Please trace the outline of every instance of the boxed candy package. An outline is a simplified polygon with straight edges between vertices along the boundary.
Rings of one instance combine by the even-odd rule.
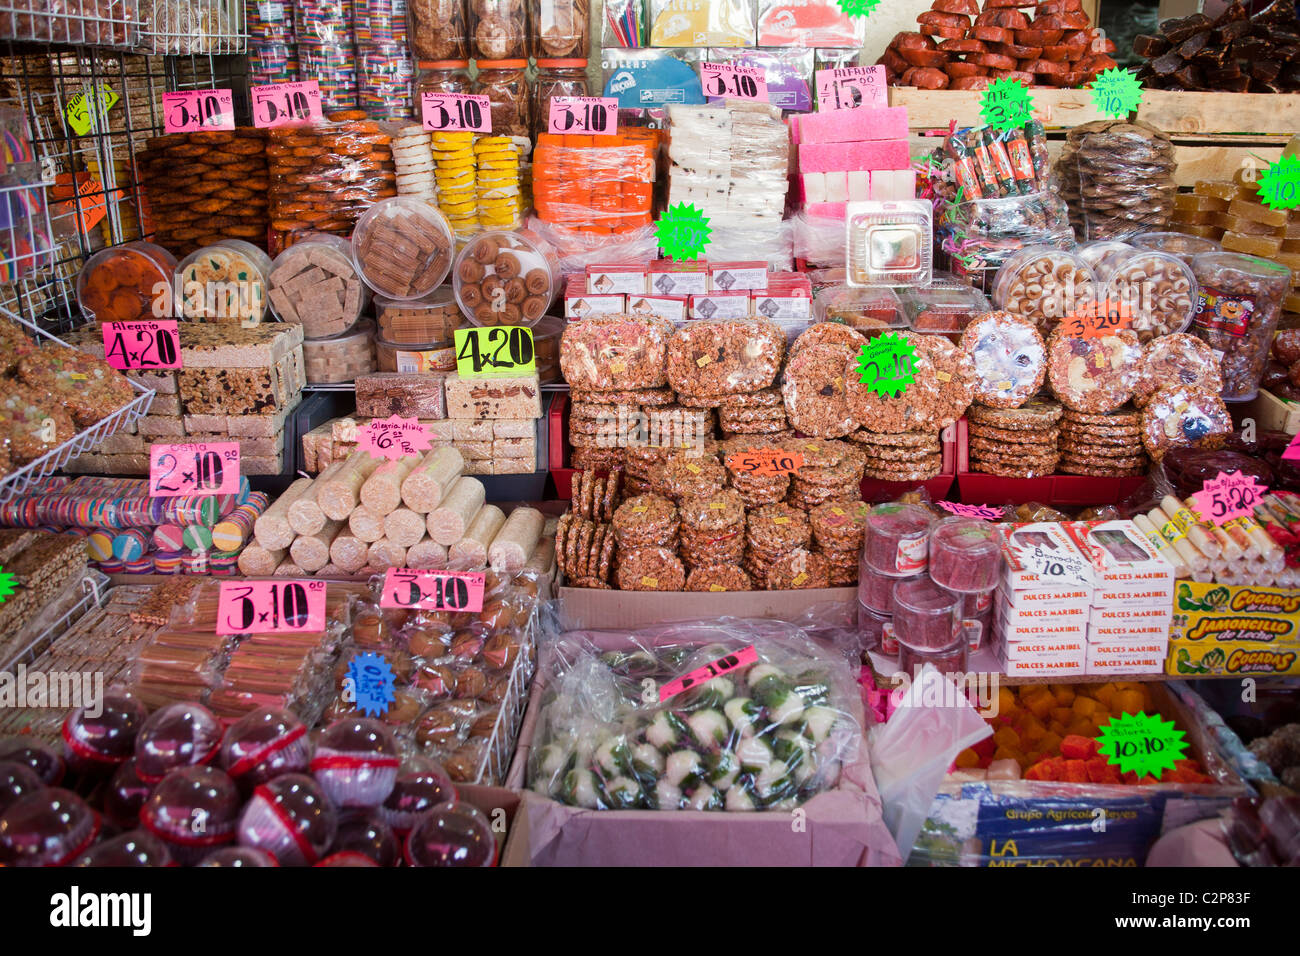
[[[1062,526],[1080,551],[1096,569],[1098,582],[1092,605],[1099,607],[1119,604],[1172,607],[1175,574],[1173,566],[1159,553],[1131,520],[1112,520],[1097,522],[1068,522]]]

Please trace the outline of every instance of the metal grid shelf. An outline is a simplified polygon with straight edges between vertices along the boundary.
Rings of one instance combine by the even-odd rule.
[[[19,664],[31,665],[55,639],[63,634],[91,609],[103,606],[111,582],[107,576],[97,571],[88,569],[80,580],[70,585],[65,593],[49,605],[36,620],[32,622],[15,637],[18,646],[5,652],[0,662],[0,670],[11,671]]]
[[[139,26],[137,0],[0,0],[0,36],[11,40],[41,43],[53,43],[110,48],[131,48],[138,42]]]
[[[528,693],[535,667],[536,642],[528,639],[524,644],[514,664],[504,697],[485,752],[473,782],[477,784],[503,786],[514,753],[528,699]],[[527,633],[536,633],[538,626],[535,611]]]
[[[147,413],[156,393],[133,382],[132,387],[138,394],[136,398],[99,422],[26,465],[0,478],[0,503],[6,502],[27,491],[37,481],[52,474],[73,458],[92,450],[110,436],[125,427],[136,422]],[[47,339],[66,347],[67,343],[38,327],[1,308],[0,315],[17,322],[38,340]]]

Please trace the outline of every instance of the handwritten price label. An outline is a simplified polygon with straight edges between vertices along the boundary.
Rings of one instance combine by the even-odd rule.
[[[1284,460],[1300,461],[1300,434],[1297,434],[1288,446],[1283,452],[1281,456]]]
[[[300,581],[287,580],[283,581],[220,581],[216,631],[218,635],[254,633],[311,633],[324,631],[326,621],[326,582],[310,580]]]
[[[64,112],[66,124],[76,136],[83,136],[88,134],[98,119],[91,116],[90,101],[94,99],[99,116],[101,120],[121,98],[107,85],[101,84],[93,92],[88,88],[74,95],[67,103]]]
[[[118,370],[181,369],[182,365],[177,320],[160,320],[156,321],[109,322],[103,323],[102,334],[106,362]]]
[[[221,495],[238,493],[240,485],[240,447],[238,441],[200,444],[151,444],[150,449],[150,470],[149,481],[150,495],[156,497],[170,497],[196,495]]]
[[[1055,550],[1036,547],[1028,557],[1028,565],[1041,577],[1084,583],[1091,581],[1091,576],[1085,561],[1080,557]]]
[[[947,511],[958,516],[983,520],[997,520],[1002,517],[1002,513],[997,509],[985,506],[971,505],[946,501],[939,501],[937,505]]]
[[[235,130],[232,90],[228,89],[211,89],[207,90],[163,93],[164,132],[168,134],[218,130]]]
[[[1088,339],[1104,338],[1118,331],[1131,328],[1133,321],[1133,314],[1129,305],[1122,301],[1107,300],[1100,302],[1093,302],[1080,305],[1060,322],[1058,329],[1064,335]]]
[[[883,65],[853,67],[818,70],[816,74],[818,109],[822,111],[865,108],[884,108],[888,106],[885,72]]]
[[[720,658],[663,685],[660,690],[659,699],[661,703],[687,690],[691,687],[710,680],[757,661],[757,654],[754,646],[748,646]]]
[[[707,96],[736,98],[768,102],[768,93],[765,72],[762,68],[728,64],[706,63],[701,63],[701,73],[703,89]]]
[[[421,95],[421,114],[424,129],[430,131],[469,131],[481,133],[492,132],[491,104],[488,95],[452,94],[426,92]]]
[[[790,452],[773,448],[754,448],[742,453],[732,455],[727,458],[727,465],[733,472],[751,474],[757,476],[773,476],[783,474],[796,474],[805,463],[804,455],[799,452]]]
[[[364,426],[358,434],[358,449],[366,452],[375,458],[393,461],[418,454],[431,448],[431,440],[427,427],[414,418],[405,418],[395,415],[385,419],[373,419]]]
[[[484,598],[485,574],[481,572],[456,572],[390,568],[386,573],[382,588],[380,607],[386,608],[414,609],[478,613],[482,610]]]
[[[1221,472],[1213,479],[1204,483],[1202,490],[1192,496],[1192,500],[1202,520],[1208,520],[1217,525],[1222,525],[1238,517],[1251,517],[1255,506],[1262,500],[1268,489],[1258,483],[1254,475],[1245,475],[1238,471],[1225,473]]]
[[[323,117],[318,80],[263,85],[252,87],[250,91],[254,125],[263,128],[275,128],[296,123],[320,121]]]
[[[491,328],[475,327],[454,330],[454,336],[458,374],[462,377],[483,377],[506,374],[513,375],[531,374],[536,370],[534,342],[531,330],[523,327],[499,326]]]
[[[548,117],[548,132],[555,134],[572,134],[613,135],[617,132],[618,116],[618,99],[613,97],[591,97],[563,96],[551,98]]]

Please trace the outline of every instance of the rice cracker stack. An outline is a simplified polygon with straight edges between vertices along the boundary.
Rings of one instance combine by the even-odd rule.
[[[1101,414],[1091,414],[1065,409],[1060,424],[1060,473],[1105,477],[1134,476],[1144,474],[1150,462],[1143,446],[1140,411],[1126,405],[1112,412]]]
[[[747,514],[745,568],[759,587],[776,589],[770,578],[781,559],[797,551],[805,552],[811,541],[811,531],[807,514],[803,511],[784,503],[761,506]],[[821,559],[821,579],[826,579],[825,560]],[[782,587],[801,587],[806,585],[786,583]]]
[[[479,221],[485,229],[512,230],[520,224],[523,211],[520,178],[520,149],[509,136],[481,136],[474,142],[473,149],[477,166],[477,204]]]
[[[746,542],[746,510],[738,493],[729,489],[694,497],[686,497],[680,502],[681,526],[681,555],[690,570],[708,567],[737,566],[743,561]]]
[[[436,201],[437,193],[434,175],[435,166],[430,134],[419,125],[413,124],[401,128],[394,136],[391,146],[396,172],[398,194],[423,199],[432,203]]]
[[[829,586],[833,587],[853,585],[858,579],[859,559],[862,551],[865,521],[871,507],[864,502],[831,502],[809,509],[809,520],[816,551],[827,562]]]
[[[784,442],[783,446],[787,451],[803,454],[803,465],[793,474],[788,503],[804,510],[830,502],[855,502],[860,500],[860,486],[864,473],[866,457],[858,448],[846,441],[829,439],[797,439]]]
[[[969,447],[970,467],[972,471],[1006,477],[1041,477],[1054,473],[1059,461],[1058,440],[1063,409],[1055,401],[1043,398],[1031,400],[1019,408],[990,408],[976,403],[968,408]]]
[[[458,237],[470,236],[480,230],[475,192],[476,180],[476,165],[472,132],[434,132],[432,136],[432,152],[437,190],[437,204]]]
[[[676,552],[680,517],[677,507],[666,498],[648,494],[627,499],[615,512],[613,526],[617,541],[617,585],[623,590],[679,591],[685,586],[685,570]]]
[[[888,433],[860,430],[848,436],[861,450],[866,460],[864,475],[869,478],[888,481],[907,481],[928,480],[942,472],[943,461],[940,431],[927,430]]]

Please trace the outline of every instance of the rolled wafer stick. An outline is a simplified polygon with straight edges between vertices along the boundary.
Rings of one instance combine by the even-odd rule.
[[[358,505],[351,513],[348,518],[348,526],[351,533],[361,540],[370,543],[380,539],[384,533],[384,525],[383,516],[377,515],[372,512],[365,505]]]
[[[367,478],[360,491],[360,502],[373,513],[381,517],[391,512],[401,505],[401,484],[422,461],[418,456],[411,456],[383,463]]]
[[[329,481],[323,484],[317,493],[317,501],[327,517],[333,520],[346,520],[359,503],[359,494],[365,482],[381,463],[366,452],[358,450],[352,453]]]
[[[431,450],[402,482],[401,491],[402,501],[410,510],[426,515],[436,508],[453,483],[461,476],[465,463],[460,451],[448,446]]]
[[[306,478],[299,478],[260,516],[256,520],[254,526],[254,536],[258,544],[268,550],[282,550],[288,548],[296,534],[287,519],[289,507],[310,489],[314,479]]]
[[[353,574],[365,565],[368,555],[368,543],[358,538],[349,531],[341,530],[335,537],[330,545],[330,561],[346,574]]]
[[[1135,525],[1148,539],[1154,548],[1174,567],[1176,578],[1185,578],[1190,574],[1190,570],[1177,550],[1168,542],[1163,537],[1147,515],[1137,514],[1133,519]]]
[[[318,476],[309,490],[290,504],[287,515],[287,519],[294,532],[300,535],[314,534],[324,527],[328,520],[317,499],[320,489],[332,479],[344,465],[344,460],[332,463]]]
[[[1193,572],[1204,571],[1209,566],[1209,559],[1189,542],[1186,536],[1170,519],[1158,505],[1148,512],[1148,518],[1170,545],[1174,547],[1186,566]]]

